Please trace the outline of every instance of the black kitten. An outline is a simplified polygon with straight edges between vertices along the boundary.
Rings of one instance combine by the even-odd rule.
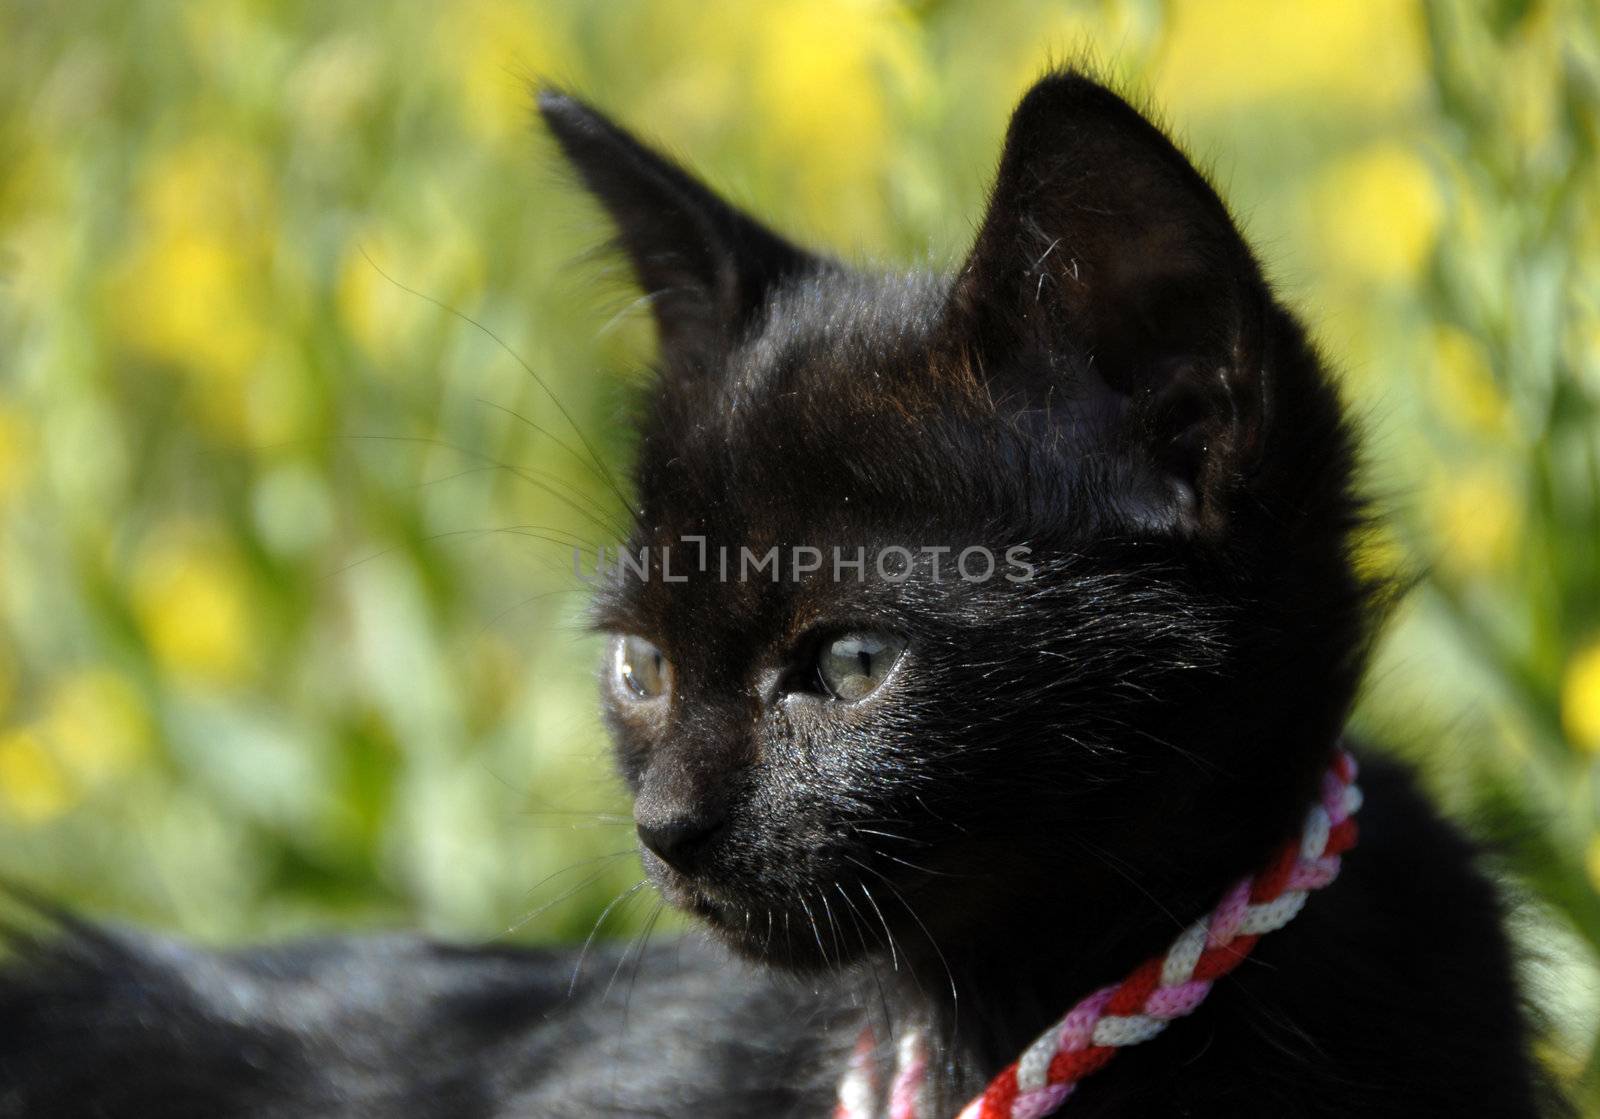
[[[647,955],[626,1006],[597,969],[567,998],[567,959],[362,940],[220,956],[81,928],[25,952],[0,985],[0,1115],[827,1116],[856,1039],[870,1026],[887,1076],[895,1039],[917,1030],[930,1048],[920,1116],[950,1116],[1069,1006],[1154,955],[1295,833],[1342,732],[1364,663],[1379,592],[1353,570],[1352,436],[1316,353],[1271,292],[1218,197],[1176,148],[1126,103],[1082,75],[1042,80],[1016,110],[977,244],[956,276],[862,274],[801,249],[751,220],[581,102],[546,92],[539,106],[566,154],[611,215],[658,323],[663,358],[642,420],[634,538],[598,597],[597,625],[614,635],[604,674],[606,704],[651,878],[735,951],[697,942]],[[1390,764],[1366,760],[1363,838],[1336,881],[1217,985],[1198,1011],[1087,1079],[1061,1112],[1086,1116],[1534,1116],[1541,1108],[1497,901],[1466,843]]]

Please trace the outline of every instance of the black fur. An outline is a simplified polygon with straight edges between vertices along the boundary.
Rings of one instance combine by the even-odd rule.
[[[81,928],[25,952],[0,985],[0,1115],[822,1116],[859,1027],[926,1027],[936,1041],[933,1116],[953,1112],[1068,1005],[1157,951],[1293,830],[1345,725],[1382,599],[1350,560],[1363,509],[1352,489],[1354,440],[1319,358],[1271,292],[1218,197],[1171,142],[1116,95],[1065,72],[1039,82],[1017,109],[973,254],[955,276],[863,274],[802,250],[743,215],[578,100],[547,91],[542,114],[586,184],[610,213],[661,330],[662,362],[641,415],[633,549],[654,548],[653,576],[608,585],[595,607],[599,629],[647,637],[673,662],[670,701],[633,705],[609,682],[606,707],[642,828],[697,837],[669,863],[647,848],[645,866],[665,896],[701,915],[722,944],[659,949],[608,996],[602,966],[567,1000],[568,962],[544,953],[464,952],[400,941],[343,942],[222,956]],[[1466,842],[1392,765],[1365,754],[1363,838],[1340,879],[1218,987],[1200,1011],[1089,1079],[1063,1112],[1083,1116],[1531,1116],[1542,1113],[1498,902]],[[831,575],[725,582],[693,567],[689,535],[729,549],[950,547],[942,580],[924,555],[908,582]],[[901,633],[910,643],[891,677],[866,701],[842,705],[813,686],[817,645],[843,629]],[[1034,579],[952,580],[950,558],[966,547],[1030,548]],[[663,582],[659,556],[670,546],[682,583]]]

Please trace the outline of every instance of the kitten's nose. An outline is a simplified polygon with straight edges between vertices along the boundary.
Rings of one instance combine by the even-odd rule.
[[[636,820],[636,830],[641,841],[649,850],[678,870],[687,871],[723,822],[720,814],[686,812],[655,820],[640,818]]]

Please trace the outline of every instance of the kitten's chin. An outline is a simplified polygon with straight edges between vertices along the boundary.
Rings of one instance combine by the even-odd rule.
[[[794,904],[797,898],[822,898],[821,892],[797,890],[779,901],[729,892],[695,881],[648,857],[645,866],[661,895],[674,906],[698,919],[720,940],[740,956],[768,965],[798,972],[833,971],[861,960],[874,945],[870,937],[862,937],[855,913],[840,913],[838,901],[824,905],[815,899]]]
[[[701,897],[691,904],[687,910],[707,925],[714,935],[740,956],[765,965],[801,973],[834,971],[853,964],[865,956],[862,941],[852,938],[846,928],[831,928],[820,914],[815,921],[802,910],[765,905],[731,908]]]

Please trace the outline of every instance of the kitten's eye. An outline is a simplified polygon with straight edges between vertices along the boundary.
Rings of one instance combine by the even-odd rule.
[[[639,700],[646,701],[660,698],[668,692],[671,686],[672,668],[670,661],[650,642],[640,637],[629,635],[619,638],[616,644],[615,672],[626,693]]]
[[[851,702],[864,698],[880,686],[905,648],[906,642],[898,636],[882,633],[851,633],[833,639],[824,645],[818,660],[818,671],[823,684],[831,695],[840,700]]]

